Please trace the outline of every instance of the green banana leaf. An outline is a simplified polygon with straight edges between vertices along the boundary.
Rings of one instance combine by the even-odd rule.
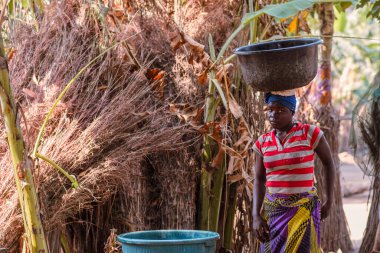
[[[300,11],[313,7],[314,4],[321,3],[330,3],[339,4],[343,3],[356,4],[356,0],[295,0],[280,4],[268,5],[261,9],[255,12],[249,13],[244,16],[239,27],[235,30],[227,40],[221,49],[218,55],[217,60],[218,61],[222,58],[225,52],[230,44],[240,31],[242,31],[244,28],[246,26],[255,19],[257,19],[260,15],[265,14],[272,16],[276,18],[286,18],[294,16]]]

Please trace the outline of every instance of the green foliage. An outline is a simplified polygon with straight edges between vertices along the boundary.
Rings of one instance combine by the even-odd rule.
[[[334,0],[329,1],[313,0],[295,0],[280,4],[274,4],[265,6],[264,8],[256,12],[247,14],[243,17],[242,24],[246,24],[253,20],[256,16],[264,13],[277,18],[288,18],[296,15],[300,11],[313,7],[314,4],[321,3],[325,3],[329,2],[338,4],[342,6],[346,6],[346,8],[351,5],[357,2],[354,0],[338,0],[334,1]]]
[[[372,98],[374,100],[378,100],[376,99],[380,98],[380,87],[376,89],[373,93]]]
[[[291,17],[297,14],[299,11],[304,10],[310,8],[314,5],[315,1],[311,0],[295,0],[282,4],[267,5],[262,9],[257,12],[246,14],[243,18],[242,23],[246,24],[251,21],[256,15],[264,13],[277,18],[286,18]]]
[[[228,111],[228,104],[222,88],[218,80],[216,79],[212,79],[212,81],[217,89],[218,92],[222,100],[224,106]]]
[[[239,27],[232,33],[223,46],[218,54],[217,61],[221,59],[228,47],[235,37],[249,24],[263,14],[266,14],[280,19],[284,18],[288,18],[297,15],[299,11],[305,10],[310,8],[314,6],[314,4],[329,3],[340,4],[344,3],[355,4],[357,0],[293,0],[288,2],[280,4],[276,4],[268,5],[261,9],[257,11],[251,13],[245,14],[243,18]]]
[[[380,22],[380,1],[378,0],[359,0],[359,2],[357,6],[357,8],[361,8],[367,6],[369,6],[369,10],[367,14],[367,17],[377,19],[378,22]]]
[[[348,39],[338,38],[334,38],[334,48],[332,57],[334,81],[333,91],[334,97],[333,102],[336,107],[341,109],[346,114],[350,114],[354,107],[365,93],[369,86],[371,80],[378,69],[380,69],[380,56],[379,52],[380,46],[378,39],[380,35],[380,31],[378,28],[378,24],[374,19],[366,17],[370,7],[366,6],[362,8],[348,8],[345,12],[341,12],[335,7],[335,14],[337,18],[334,28],[337,36],[346,36],[353,35],[357,37],[369,39],[358,39],[352,38]],[[315,28],[319,24],[313,24]]]
[[[336,13],[336,20],[334,24],[334,29],[339,32],[342,33],[345,31],[347,23],[347,14],[343,11],[339,11],[337,7],[338,12],[337,10]]]

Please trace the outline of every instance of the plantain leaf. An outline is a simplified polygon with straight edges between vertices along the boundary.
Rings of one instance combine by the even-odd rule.
[[[222,58],[225,52],[230,44],[233,40],[244,28],[247,25],[256,18],[263,14],[267,14],[276,18],[288,18],[297,15],[298,12],[312,7],[314,4],[327,3],[350,3],[355,4],[357,0],[294,0],[284,3],[280,4],[268,5],[261,9],[255,12],[245,14],[242,20],[240,25],[230,36],[224,44],[221,49],[218,55],[217,60],[218,61]]]
[[[257,12],[250,13],[246,14],[243,18],[242,23],[246,24],[248,23],[259,14],[264,13],[277,18],[288,18],[296,15],[300,11],[310,8],[317,3],[327,3],[329,2],[334,3],[338,3],[342,6],[350,5],[356,2],[355,0],[338,0],[334,1],[308,0],[295,0],[280,4],[265,5],[265,7]]]
[[[347,21],[348,21],[346,13],[343,11],[339,11],[339,10],[337,7],[335,12],[336,14],[336,20],[334,24],[334,29],[342,33],[345,31],[347,25]]]
[[[277,4],[267,5],[262,9],[256,12],[246,14],[243,18],[242,23],[245,24],[249,23],[249,22],[259,14],[260,14],[264,13],[277,18],[288,18],[296,15],[299,11],[312,7],[314,3],[313,2],[312,0],[295,0],[293,1],[281,4]]]
[[[214,83],[217,90],[222,100],[223,104],[227,111],[228,109],[228,104],[222,88],[218,80],[216,79],[212,79],[213,84]]]
[[[298,15],[296,15],[291,22],[288,27],[289,32],[292,34],[296,34],[298,26],[299,20]]]
[[[373,99],[376,100],[380,98],[380,87],[376,89],[373,93]]]

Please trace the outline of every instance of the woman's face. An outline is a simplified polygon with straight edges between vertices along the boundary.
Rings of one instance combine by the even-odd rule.
[[[266,108],[267,113],[267,117],[272,127],[272,128],[281,130],[286,128],[292,123],[293,119],[293,112],[291,111],[287,108],[276,102],[272,102],[267,105],[267,110]]]

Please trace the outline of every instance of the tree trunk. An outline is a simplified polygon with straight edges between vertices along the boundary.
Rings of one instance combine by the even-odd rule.
[[[310,121],[320,125],[330,146],[336,169],[336,177],[334,198],[329,217],[321,225],[321,246],[325,252],[336,251],[340,249],[344,252],[348,252],[352,249],[352,245],[343,208],[340,180],[340,163],[338,155],[339,147],[338,139],[339,121],[335,111],[331,103],[331,89],[332,85],[331,74],[331,61],[332,41],[334,21],[334,12],[332,4],[327,3],[319,5],[319,16],[321,24],[320,28],[320,32],[324,41],[322,48],[322,53],[321,64],[316,79],[311,85],[311,91],[309,95],[309,100],[312,104],[314,108],[314,115],[308,115]],[[325,182],[323,172],[323,165],[318,158],[315,166],[315,170],[318,190],[322,203],[326,197],[322,195]]]

